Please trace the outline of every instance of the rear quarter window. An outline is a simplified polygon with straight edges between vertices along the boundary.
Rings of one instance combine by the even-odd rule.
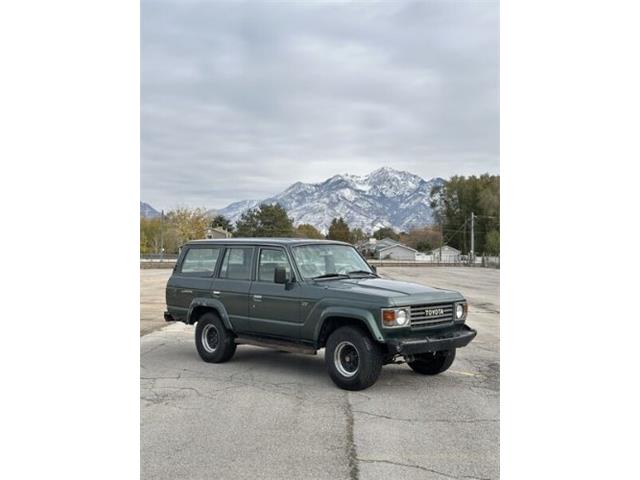
[[[191,248],[186,252],[185,257],[182,263],[180,272],[185,273],[207,273],[212,274],[215,270],[216,265],[220,252],[220,248]]]

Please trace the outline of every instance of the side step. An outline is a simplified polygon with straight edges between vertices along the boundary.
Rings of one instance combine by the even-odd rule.
[[[235,344],[244,344],[286,351],[292,353],[315,355],[318,351],[311,346],[298,343],[283,341],[285,340],[278,340],[259,337],[243,336],[235,338]]]

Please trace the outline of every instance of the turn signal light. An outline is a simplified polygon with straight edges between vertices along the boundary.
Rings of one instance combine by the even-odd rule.
[[[395,325],[396,315],[396,311],[394,310],[383,310],[382,313],[382,318],[385,325],[389,326],[393,326]]]

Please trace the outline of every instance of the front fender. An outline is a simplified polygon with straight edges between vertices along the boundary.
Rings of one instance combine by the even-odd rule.
[[[320,317],[320,321],[317,323],[314,334],[314,339],[318,339],[323,325],[328,318],[333,317],[345,317],[359,320],[364,323],[373,338],[380,342],[384,342],[384,338],[382,334],[377,320],[371,312],[365,309],[355,307],[339,306],[325,308]]]
[[[232,325],[229,319],[228,313],[225,308],[222,302],[216,299],[203,297],[198,297],[193,299],[189,307],[186,319],[188,324],[195,323],[191,320],[194,309],[201,307],[207,307],[216,310],[223,322],[226,328],[233,331]]]

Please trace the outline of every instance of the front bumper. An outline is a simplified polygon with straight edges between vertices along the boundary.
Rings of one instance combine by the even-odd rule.
[[[469,344],[475,338],[477,331],[465,325],[461,325],[455,329],[439,333],[435,333],[419,339],[408,339],[404,340],[400,339],[389,340],[387,343],[390,353],[404,355],[414,355],[422,353],[433,352],[463,347]]]

